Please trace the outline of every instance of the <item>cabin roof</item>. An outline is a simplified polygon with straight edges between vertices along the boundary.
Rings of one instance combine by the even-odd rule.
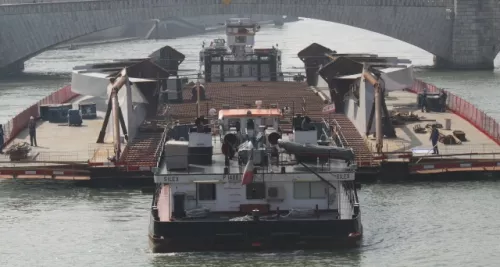
[[[246,117],[274,117],[281,116],[281,110],[276,108],[277,109],[260,109],[252,108],[250,109],[232,109],[220,110],[219,113],[219,118],[225,118]]]

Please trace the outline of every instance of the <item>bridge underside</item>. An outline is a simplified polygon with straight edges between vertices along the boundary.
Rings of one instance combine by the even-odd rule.
[[[445,6],[438,1],[429,3],[425,0],[403,1],[408,3],[375,0],[371,3],[363,0],[342,1],[332,0],[254,0],[250,2],[242,0],[233,0],[227,5],[218,0],[192,0],[188,1],[170,0],[131,0],[111,1],[91,1],[60,3],[32,4],[5,6],[0,6],[0,67],[10,66],[14,63],[22,62],[56,45],[91,33],[126,24],[151,19],[182,16],[183,17],[195,17],[203,15],[236,14],[286,14],[290,16],[305,17],[340,23],[380,33],[417,46],[441,58],[450,59],[452,21],[447,18]],[[331,34],[333,38],[343,38],[333,33],[324,33]]]

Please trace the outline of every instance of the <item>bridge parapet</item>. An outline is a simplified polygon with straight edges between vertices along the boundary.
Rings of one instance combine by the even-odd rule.
[[[231,0],[94,0],[88,1],[62,0],[43,0],[43,3],[29,3],[0,5],[0,71],[17,69],[26,60],[48,49],[66,41],[98,31],[131,23],[172,16],[193,17],[204,15],[235,14],[281,14],[298,17],[306,17],[344,24],[389,36],[419,47],[435,55],[439,62],[452,67],[469,68],[493,68],[493,60],[500,49],[498,29],[500,12],[497,0]],[[26,0],[0,0],[4,2]]]
[[[0,15],[28,14],[39,13],[68,12],[98,10],[144,8],[167,7],[171,5],[177,5],[181,4],[188,5],[196,5],[200,4],[199,0],[189,0],[185,1],[173,0],[93,0],[85,1],[51,0],[40,3],[20,3],[13,0],[11,5],[0,5]],[[289,5],[310,6],[314,1],[314,5],[354,6],[402,7],[438,7],[443,8],[449,6],[453,0],[232,0],[229,5]],[[207,0],[202,2],[206,5],[223,5],[223,0]]]

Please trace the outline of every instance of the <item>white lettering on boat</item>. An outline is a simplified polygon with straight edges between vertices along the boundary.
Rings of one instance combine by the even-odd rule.
[[[343,181],[348,180],[352,180],[354,179],[353,175],[354,177],[353,173],[331,173],[331,175],[334,179]]]
[[[164,182],[167,183],[174,183],[179,182],[179,177],[177,176],[164,176]]]
[[[237,183],[241,182],[241,174],[227,174],[223,176],[223,180],[226,180],[230,183]]]

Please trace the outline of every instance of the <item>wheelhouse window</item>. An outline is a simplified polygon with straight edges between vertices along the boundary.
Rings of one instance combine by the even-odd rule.
[[[200,201],[209,201],[216,200],[216,184],[214,183],[198,183],[197,185],[198,199]]]
[[[265,183],[261,182],[255,182],[246,185],[246,198],[249,199],[265,199],[266,197],[266,190]]]
[[[327,196],[327,185],[320,181],[316,182],[295,182],[294,185],[294,198],[297,199],[325,199]]]
[[[238,43],[246,43],[247,40],[246,36],[236,36],[235,38],[235,42]]]

